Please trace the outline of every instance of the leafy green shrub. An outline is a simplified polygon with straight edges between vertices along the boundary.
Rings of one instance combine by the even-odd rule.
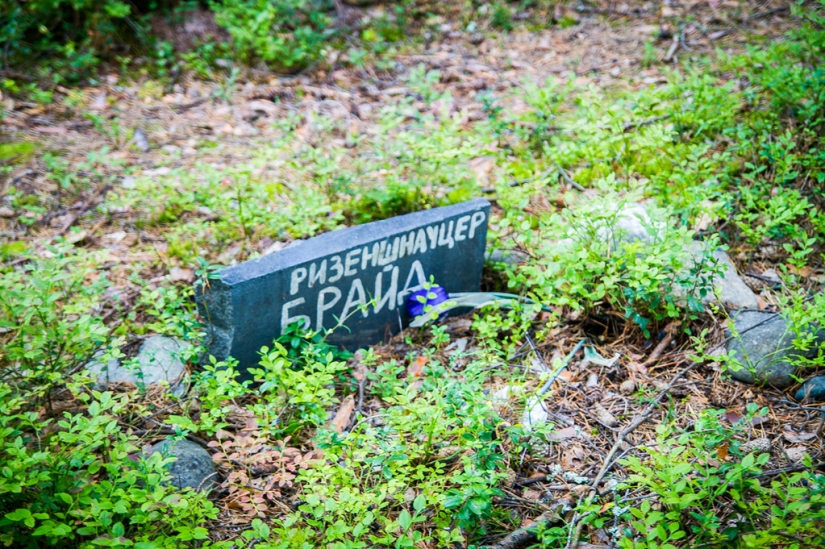
[[[537,233],[532,232],[532,220],[514,216],[501,222],[502,229],[516,229],[515,240],[525,248],[534,260],[510,273],[509,287],[526,290],[529,296],[540,303],[568,307],[588,313],[601,305],[608,305],[621,311],[647,334],[649,322],[679,317],[686,311],[696,313],[703,309],[701,299],[711,290],[712,260],[707,252],[698,263],[691,257],[692,233],[684,228],[674,228],[667,222],[662,210],[648,211],[651,218],[646,227],[647,235],[643,238],[625,233],[620,221],[629,204],[628,198],[607,190],[599,200],[577,203],[576,207],[539,219]]]
[[[379,413],[380,423],[361,418],[348,433],[321,432],[316,438],[324,453],[324,460],[300,472],[296,480],[302,491],[299,512],[280,520],[274,533],[283,543],[278,548],[326,547],[341,549],[349,547],[413,547],[422,543],[444,548],[483,532],[484,521],[492,515],[492,498],[500,493],[496,486],[504,476],[500,442],[496,438],[496,416],[482,395],[482,383],[486,377],[484,361],[473,362],[459,375],[434,360],[424,368],[420,388],[399,381],[393,368],[377,368],[383,387],[394,387],[393,394],[382,397],[388,406]]]
[[[753,548],[796,547],[817,547],[825,543],[821,527],[825,518],[825,476],[816,472],[809,456],[804,459],[805,471],[763,477],[764,467],[770,458],[768,453],[756,454],[743,451],[741,442],[752,419],[766,414],[767,409],[760,410],[752,403],[745,417],[732,426],[725,426],[721,420],[725,410],[705,410],[690,431],[674,432],[667,424],[657,427],[657,445],[644,448],[650,461],[631,456],[622,462],[632,472],[622,487],[644,491],[640,502],[622,516],[627,521],[618,544],[622,549],[661,549],[673,547],[689,539],[691,546],[737,546]]]
[[[134,39],[134,28],[138,20],[130,17],[134,6],[120,0],[39,0],[23,2],[5,0],[0,3],[0,43],[5,44],[3,59],[4,65],[44,58],[57,70],[53,74],[54,80],[84,78],[99,64],[101,55]]]
[[[497,2],[494,7],[491,18],[491,24],[495,27],[505,31],[509,31],[513,29],[512,14],[510,9],[506,3]]]
[[[250,369],[256,380],[262,382],[258,388],[262,401],[250,407],[263,425],[274,432],[294,433],[305,427],[321,426],[328,418],[327,410],[335,401],[334,381],[337,375],[346,369],[346,363],[334,360],[331,352],[319,360],[315,359],[311,350],[305,355],[306,359],[295,364],[289,357],[289,351],[276,341],[271,350],[265,347],[261,349],[261,367]]]
[[[163,466],[170,461],[157,452],[144,460],[138,454],[137,439],[119,430],[117,415],[123,413],[128,405],[126,394],[115,398],[109,393],[95,393],[91,396],[78,390],[74,395],[87,405],[86,413],[64,413],[64,419],[55,422],[39,419],[37,412],[26,411],[28,404],[25,397],[14,396],[14,390],[7,384],[0,382],[0,527],[0,542],[7,546],[36,548],[45,545],[61,545],[71,547],[108,547],[169,548],[199,545],[208,537],[204,522],[217,517],[217,508],[202,494],[178,490],[162,483],[169,478]]]
[[[101,301],[109,282],[95,271],[99,256],[73,253],[66,247],[48,248],[49,258],[28,255],[29,260],[20,267],[5,267],[0,273],[0,328],[4,329],[0,337],[0,381],[25,390],[38,397],[44,396],[52,386],[63,383],[66,374],[81,367],[108,338],[108,331],[99,315]]]
[[[292,71],[298,70],[313,62],[319,55],[324,43],[332,34],[329,19],[324,12],[330,8],[330,3],[325,0],[214,0],[209,3],[218,23],[226,28],[233,40],[234,47],[244,62],[262,61],[273,68]]]

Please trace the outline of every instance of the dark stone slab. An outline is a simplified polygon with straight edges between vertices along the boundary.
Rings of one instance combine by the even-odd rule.
[[[270,344],[288,324],[301,320],[314,330],[333,328],[343,317],[345,326],[335,330],[327,341],[351,350],[380,342],[406,327],[411,319],[404,306],[407,297],[431,276],[449,292],[477,291],[480,285],[490,205],[486,200],[478,199],[464,203],[406,215],[331,232],[263,257],[221,270],[218,279],[211,280],[207,292],[197,291],[199,310],[209,325],[209,352],[220,360],[232,355],[245,368],[258,364],[260,347]],[[365,313],[358,306],[374,300]]]

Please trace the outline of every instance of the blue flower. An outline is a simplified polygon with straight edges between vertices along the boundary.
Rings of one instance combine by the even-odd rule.
[[[449,300],[449,295],[443,287],[436,285],[432,285],[429,289],[425,288],[412,293],[408,298],[406,304],[407,309],[411,316],[416,317],[420,316],[430,310],[429,308]]]

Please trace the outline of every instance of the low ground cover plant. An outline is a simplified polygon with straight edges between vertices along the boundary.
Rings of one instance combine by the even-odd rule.
[[[546,364],[540,351],[572,336],[600,345],[611,335],[658,346],[666,325],[678,325],[677,345],[708,349],[708,309],[700,301],[711,292],[712,250],[724,245],[740,265],[770,260],[782,274],[784,288],[771,294],[793,328],[821,324],[825,312],[814,274],[823,254],[822,48],[825,31],[819,5],[798,12],[800,24],[787,38],[741,55],[699,61],[673,71],[666,86],[610,93],[569,84],[525,86],[528,112],[507,113],[489,96],[484,120],[467,121],[449,110],[438,72],[416,68],[406,82],[416,92],[381,113],[378,136],[323,148],[295,140],[298,118],[284,117],[277,136],[243,165],[228,168],[197,163],[159,178],[144,174],[102,196],[100,212],[137,211],[140,227],[166,237],[153,268],[237,261],[261,254],[261,241],[300,239],[341,226],[459,201],[479,191],[470,162],[484,155],[494,163],[488,191],[497,201],[490,245],[522,253],[523,264],[498,265],[494,280],[554,312],[526,304],[511,310],[484,309],[459,324],[438,324],[402,336],[386,347],[349,356],[323,343],[323,335],[292,330],[263,350],[252,380],[242,382],[233,360],[196,366],[187,398],[154,397],[152,391],[100,392],[82,369],[99,350],[115,357],[128,337],[161,332],[197,341],[203,331],[186,284],[133,282],[140,296],[129,310],[117,303],[117,285],[94,267],[102,260],[71,245],[72,233],[46,249],[5,244],[0,274],[0,541],[7,546],[240,547],[306,548],[485,546],[522,526],[521,516],[540,517],[535,544],[548,548],[569,547],[585,534],[626,549],[731,546],[755,548],[822,546],[823,482],[819,457],[801,457],[792,467],[773,468],[771,449],[748,446],[771,417],[759,404],[737,418],[710,394],[689,402],[695,377],[682,392],[657,401],[659,387],[636,383],[650,372],[639,354],[625,370],[593,370],[616,384],[631,381],[627,400],[641,407],[655,404],[659,424],[654,437],[622,445],[617,468],[595,489],[562,476],[576,498],[554,507],[545,493],[528,500],[523,476],[570,437],[581,441],[582,453],[563,456],[570,463],[601,454],[593,439],[615,440],[634,411],[614,409],[576,430],[561,407],[580,401],[595,410],[601,395],[570,374],[551,395],[558,406],[542,427],[531,429],[522,420],[541,384],[564,365],[564,352]],[[299,68],[321,54],[331,22],[308,14],[314,2],[213,3],[213,7],[248,56]],[[170,489],[161,454],[145,457],[141,444],[168,436],[205,441],[222,475],[212,495]],[[101,176],[96,170],[110,160],[105,149],[76,171],[52,161],[47,175],[68,195]],[[112,3],[75,6],[106,24],[125,22],[131,11]],[[35,226],[42,197],[14,188],[9,204],[34,214],[25,221]],[[646,213],[638,238],[621,228],[621,212],[643,206]],[[491,15],[499,29],[513,24],[510,7],[497,2]],[[93,119],[115,146],[125,146],[113,120]],[[318,140],[347,139],[342,123],[319,127]],[[347,398],[355,405],[342,428],[333,420]],[[714,354],[702,355],[703,377],[717,376]],[[29,4],[15,12],[68,8],[60,4]],[[595,331],[588,322],[607,318],[616,331]],[[505,386],[514,397],[503,407],[494,396]],[[820,368],[821,355],[799,365]],[[92,52],[94,36],[76,44]],[[792,441],[808,435],[785,429]],[[230,533],[219,529],[229,521],[238,526]]]

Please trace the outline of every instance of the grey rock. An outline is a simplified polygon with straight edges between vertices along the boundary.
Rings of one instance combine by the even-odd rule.
[[[165,456],[171,456],[177,459],[166,466],[171,476],[171,484],[180,489],[190,487],[198,491],[209,490],[217,484],[217,473],[211,455],[199,445],[188,440],[176,441],[169,439],[158,442],[149,448],[149,454],[160,452]]]
[[[797,401],[802,402],[803,400],[807,402],[818,402],[825,401],[825,376],[817,376],[806,381],[796,393],[794,397]]]
[[[758,308],[758,302],[756,296],[738,274],[732,262],[726,252],[720,249],[716,249],[713,253],[714,258],[718,259],[718,264],[723,267],[722,273],[714,277],[713,281],[714,287],[718,288],[721,302],[725,304],[734,306],[738,308]],[[706,299],[710,300],[714,297],[706,296]]]
[[[781,285],[782,281],[780,277],[775,270],[771,268],[766,270],[761,273],[761,275],[765,280],[767,282],[776,285]]]
[[[171,384],[178,381],[185,371],[185,365],[181,358],[191,345],[187,343],[174,338],[163,336],[154,336],[146,339],[139,349],[137,360],[141,374],[140,375],[143,382],[149,384],[157,383],[161,381],[167,381]]]
[[[509,265],[515,265],[527,263],[528,256],[521,252],[513,250],[503,250],[497,249],[485,254],[485,259],[487,262],[498,263],[503,263]]]
[[[471,44],[475,45],[479,45],[484,42],[486,38],[484,34],[482,33],[475,33],[471,34],[468,40]]]
[[[619,212],[617,216],[613,234],[608,235],[605,230],[604,236],[628,242],[642,241],[648,243],[652,243],[661,234],[665,227],[665,223],[660,221],[653,221],[650,216],[645,206],[637,203],[628,204]]]
[[[147,136],[145,132],[139,128],[135,128],[133,135],[133,141],[134,143],[140,151],[145,153],[149,151],[151,147]]]
[[[173,394],[180,397],[185,391],[186,385],[184,381],[185,365],[181,358],[182,354],[189,348],[190,344],[173,338],[162,336],[153,336],[144,341],[133,364],[125,365],[115,358],[104,364],[100,359],[102,353],[97,353],[93,359],[87,365],[87,369],[96,381],[94,387],[98,390],[104,390],[108,384],[121,382],[150,385],[166,381],[173,390]]]
[[[723,304],[743,309],[754,309],[758,307],[758,302],[756,296],[739,275],[726,252],[717,248],[712,254],[722,269],[721,273],[713,277],[712,284],[718,291],[720,297],[718,300],[715,292],[710,292],[701,298],[704,305],[721,300]],[[697,263],[701,261],[706,249],[705,242],[694,242],[690,250],[694,262],[689,268],[695,267]]]
[[[586,228],[577,227],[571,228],[568,238],[562,239],[559,243],[564,245],[572,240],[592,238],[594,233],[596,238],[610,242],[612,248],[617,248],[624,242],[630,243],[638,241],[645,243],[652,243],[662,236],[666,225],[664,221],[654,221],[650,216],[646,207],[639,203],[625,204],[620,208],[615,205],[606,205],[605,209],[615,215],[611,223],[604,219],[600,218],[590,221],[590,226]]]
[[[735,316],[734,323],[738,336],[727,343],[727,351],[744,366],[739,370],[731,372],[732,378],[746,383],[772,386],[782,390],[794,382],[792,376],[797,368],[788,361],[806,354],[792,347],[796,335],[791,333],[785,320],[776,313],[742,310]],[[818,332],[812,353],[816,351],[816,347],[824,341],[823,332]],[[725,335],[730,338],[730,332]]]

